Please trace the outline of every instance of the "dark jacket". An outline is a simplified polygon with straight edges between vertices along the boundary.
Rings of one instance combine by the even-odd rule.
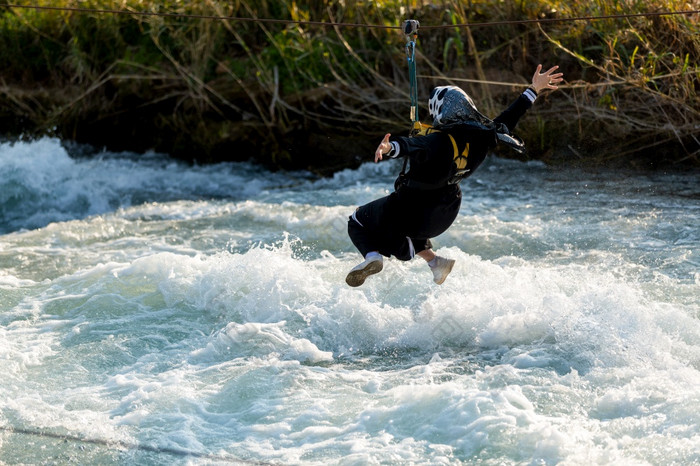
[[[396,143],[395,148],[386,155],[391,158],[402,157],[409,157],[409,169],[405,176],[409,180],[408,187],[425,191],[432,189],[447,189],[449,184],[454,184],[471,175],[485,159],[486,155],[497,144],[496,127],[502,123],[512,132],[520,118],[532,105],[532,101],[522,95],[494,120],[495,125],[490,128],[480,124],[460,123],[439,127],[433,132],[424,136],[414,137],[391,137],[390,142]]]
[[[458,181],[471,175],[484,160],[487,154],[497,143],[496,128],[499,124],[504,124],[511,132],[523,114],[532,106],[532,101],[522,94],[503,112],[494,121],[495,125],[491,128],[473,124],[453,124],[426,135],[415,137],[390,137],[393,149],[386,155],[390,158],[408,157],[409,168],[405,176],[409,182],[400,187],[397,179],[397,190],[389,195],[383,205],[383,211],[387,221],[393,228],[412,238],[433,238],[447,230],[458,214],[461,204],[461,191]]]

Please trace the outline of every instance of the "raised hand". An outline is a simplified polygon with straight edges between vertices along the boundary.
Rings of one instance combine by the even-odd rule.
[[[545,72],[541,74],[542,66],[540,63],[537,68],[532,79],[532,86],[538,94],[543,89],[550,89],[554,90],[559,89],[557,85],[563,81],[563,73],[553,73],[560,67],[554,66]]]

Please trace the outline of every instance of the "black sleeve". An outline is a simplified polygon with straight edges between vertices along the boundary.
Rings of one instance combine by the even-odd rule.
[[[423,159],[427,156],[430,151],[431,145],[434,144],[433,138],[428,136],[412,137],[393,136],[389,139],[392,144],[392,150],[385,155],[390,158],[405,157]]]
[[[519,120],[534,103],[523,93],[504,111],[493,120],[497,123],[502,123],[506,125],[510,131],[513,131],[516,125]]]

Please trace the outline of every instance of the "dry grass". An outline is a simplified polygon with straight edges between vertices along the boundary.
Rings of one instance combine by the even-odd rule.
[[[262,140],[276,163],[299,157],[285,148],[290,140],[311,133],[370,135],[409,127],[408,78],[403,47],[406,38],[397,30],[220,21],[1,8],[0,1],[0,57],[6,65],[0,85],[0,96],[6,115],[19,116],[39,134],[55,128],[62,136],[79,138],[87,120],[108,125],[145,111],[165,151],[199,150],[201,160],[226,157],[224,151],[243,140],[256,144]],[[423,100],[435,83],[454,82],[475,95],[484,113],[495,114],[520,87],[490,84],[493,80],[525,84],[538,62],[559,63],[570,80],[562,90],[543,99],[521,127],[533,157],[545,158],[563,149],[592,162],[625,161],[632,155],[652,153],[671,163],[700,166],[699,79],[700,35],[697,15],[557,23],[420,30],[418,46],[419,95]],[[404,1],[356,2],[312,2],[199,0],[192,2],[119,0],[42,0],[45,5],[193,14],[396,25],[410,17],[432,26],[529,19],[699,9],[700,1],[666,0],[649,5],[643,1],[598,0],[591,2],[532,0],[494,4],[486,0],[465,2],[447,0],[430,2]],[[170,141],[187,141],[181,148],[166,145]]]

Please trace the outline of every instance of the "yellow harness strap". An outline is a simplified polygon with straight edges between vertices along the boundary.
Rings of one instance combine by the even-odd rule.
[[[470,146],[468,142],[460,155],[456,141],[451,134],[448,134],[453,146],[453,160],[458,170],[464,170],[467,165],[467,160],[469,152]]]
[[[458,145],[454,137],[448,133],[451,142],[453,147],[453,159],[458,171],[464,170],[467,165],[467,160],[469,153],[470,146],[468,142],[464,149],[460,154]],[[415,136],[423,136],[437,132],[441,132],[439,130],[435,129],[431,126],[415,121],[413,129]]]
[[[413,130],[415,136],[424,136],[433,132],[437,132],[437,130],[434,130],[432,126],[418,122],[414,122]]]

